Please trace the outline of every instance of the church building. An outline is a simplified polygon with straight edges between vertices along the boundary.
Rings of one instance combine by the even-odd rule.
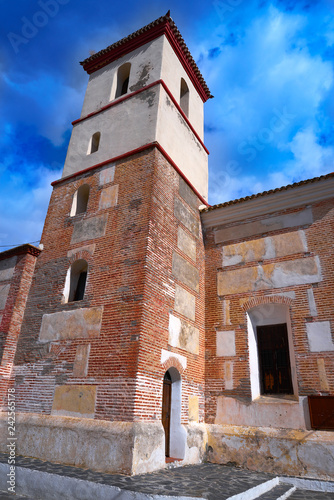
[[[203,105],[212,95],[169,13],[80,63],[90,78],[80,117],[75,120],[61,179],[55,180],[39,249],[28,244],[0,253],[0,452],[6,452],[8,394],[15,395],[17,454],[107,472],[138,474],[161,469],[174,460],[183,465],[203,462],[234,463],[252,470],[334,480],[334,173],[215,206],[208,205],[208,151],[204,143]]]

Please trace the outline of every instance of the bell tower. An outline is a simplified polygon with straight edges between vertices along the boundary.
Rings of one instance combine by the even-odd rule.
[[[204,293],[204,248],[198,207],[207,201],[207,151],[203,143],[203,104],[211,95],[175,24],[168,13],[140,30],[88,58],[81,63],[90,76],[80,118],[74,121],[62,178],[55,181],[42,236],[43,250],[38,258],[17,343],[11,381],[15,389],[18,426],[22,428],[19,454],[111,472],[142,473],[164,467],[166,455],[190,464],[200,461],[204,452]],[[38,426],[40,439],[30,439]]]
[[[180,169],[190,183],[204,199],[207,199],[208,187],[208,152],[203,143],[203,104],[211,95],[193,59],[172,19],[167,15],[90,57],[81,63],[90,76],[80,118],[73,122],[73,129],[63,173],[64,177],[144,147],[156,142]]]

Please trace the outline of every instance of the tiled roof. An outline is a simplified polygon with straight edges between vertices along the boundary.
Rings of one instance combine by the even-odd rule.
[[[312,184],[313,183],[331,178],[334,178],[334,172],[328,174],[313,178],[312,179],[304,180],[291,184],[281,187],[259,193],[219,204],[214,205],[201,209],[202,213],[208,212],[216,209],[233,205],[247,201],[273,194],[275,193],[284,191],[308,184]],[[334,191],[333,194],[334,197]]]
[[[80,63],[84,68],[98,60],[102,56],[107,57],[108,54],[126,44],[132,40],[144,34],[160,25],[169,24],[170,27],[177,41],[189,64],[203,88],[206,94],[207,98],[212,98],[210,91],[191,54],[175,23],[170,16],[170,11],[168,11],[166,15],[159,18],[124,38],[120,40],[100,51],[92,55]]]

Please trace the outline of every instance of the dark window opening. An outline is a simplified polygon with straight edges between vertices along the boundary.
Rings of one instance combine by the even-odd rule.
[[[73,201],[71,212],[71,216],[72,216],[86,212],[88,203],[90,189],[88,185],[84,184],[78,189],[74,196]]]
[[[100,142],[100,136],[101,136],[100,132],[95,132],[97,133],[94,133],[91,139],[91,144],[90,151],[89,153],[91,154],[97,151],[98,151]]]
[[[128,90],[129,78],[128,76],[124,82],[123,82],[121,91],[121,95],[122,95],[126,94]]]
[[[82,300],[84,297],[85,288],[87,276],[87,272],[81,272],[79,276],[77,285],[74,296],[73,300],[75,301]]]
[[[117,85],[115,98],[119,97],[127,93],[128,92],[129,78],[131,65],[130,63],[126,63],[119,67],[117,74]]]
[[[70,282],[69,301],[78,301],[83,299],[84,297],[87,278],[88,265],[86,261],[82,259],[79,259],[72,264],[71,269],[70,278]]]
[[[260,380],[261,394],[293,394],[288,338],[287,327],[285,323],[283,324],[269,325],[257,327],[257,339],[259,358]]]
[[[189,89],[187,84],[183,78],[181,78],[180,93],[180,106],[182,110],[188,118],[189,110]]]

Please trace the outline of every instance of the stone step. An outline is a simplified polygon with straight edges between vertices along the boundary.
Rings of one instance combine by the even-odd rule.
[[[275,486],[270,490],[263,494],[258,497],[257,496],[257,500],[284,500],[290,497],[292,494],[296,489],[296,487],[290,485],[284,484],[279,484]]]

